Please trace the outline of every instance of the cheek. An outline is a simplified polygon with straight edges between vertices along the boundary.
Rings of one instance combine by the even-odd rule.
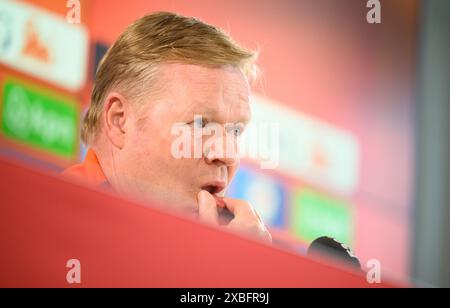
[[[186,168],[193,165],[193,159],[188,159],[182,158],[178,159],[173,156],[172,151],[172,145],[175,139],[175,137],[169,134],[162,135],[158,134],[145,133],[138,136],[135,141],[135,146],[140,149],[141,160],[144,160],[146,165],[151,164],[155,170],[158,170],[168,176],[179,176],[181,173],[186,172]]]
[[[170,127],[158,125],[158,127],[147,125],[142,129],[136,129],[131,132],[129,140],[129,145],[130,151],[134,157],[132,158],[136,164],[137,172],[144,174],[150,172],[158,177],[161,181],[165,181],[169,178],[173,180],[189,177],[195,173],[196,163],[199,159],[187,158],[176,159],[172,154],[172,146],[179,136],[171,134]]]
[[[155,168],[155,164],[160,163],[156,160],[158,160],[159,153],[157,152],[160,148],[154,138],[150,133],[150,135],[145,131],[136,129],[129,132],[127,143],[127,151],[129,162],[133,164],[134,173],[139,177],[144,177],[144,175],[154,172]]]

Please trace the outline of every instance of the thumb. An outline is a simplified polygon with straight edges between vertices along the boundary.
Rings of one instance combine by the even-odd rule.
[[[215,198],[208,192],[204,190],[203,190],[198,193],[197,199],[198,198],[199,213],[199,217],[201,221],[215,225],[219,224],[218,223],[218,211]]]

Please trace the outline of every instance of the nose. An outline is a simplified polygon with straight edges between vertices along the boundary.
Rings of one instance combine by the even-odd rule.
[[[219,165],[232,166],[236,164],[239,160],[238,155],[238,146],[235,138],[225,135],[218,137],[212,137],[205,141],[204,146],[204,150],[203,154],[205,159],[208,164],[214,164]]]

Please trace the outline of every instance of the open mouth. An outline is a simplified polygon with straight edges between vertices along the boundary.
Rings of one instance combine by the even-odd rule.
[[[224,188],[224,186],[218,185],[206,185],[200,188],[203,190],[205,190],[209,192],[210,194],[215,195],[219,194]]]
[[[215,184],[210,184],[202,186],[201,189],[207,191],[213,196],[216,201],[217,206],[222,209],[226,208],[225,200],[224,202],[223,197],[221,194],[224,190],[226,186],[225,183],[213,183]]]

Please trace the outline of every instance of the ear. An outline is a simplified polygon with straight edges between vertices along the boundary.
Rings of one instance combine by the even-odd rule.
[[[128,114],[129,106],[128,102],[121,94],[112,92],[108,94],[108,95],[104,103],[103,115],[103,119],[105,124],[104,128],[108,139],[113,145],[120,149],[124,147],[126,139],[126,132],[127,134],[126,126]]]

